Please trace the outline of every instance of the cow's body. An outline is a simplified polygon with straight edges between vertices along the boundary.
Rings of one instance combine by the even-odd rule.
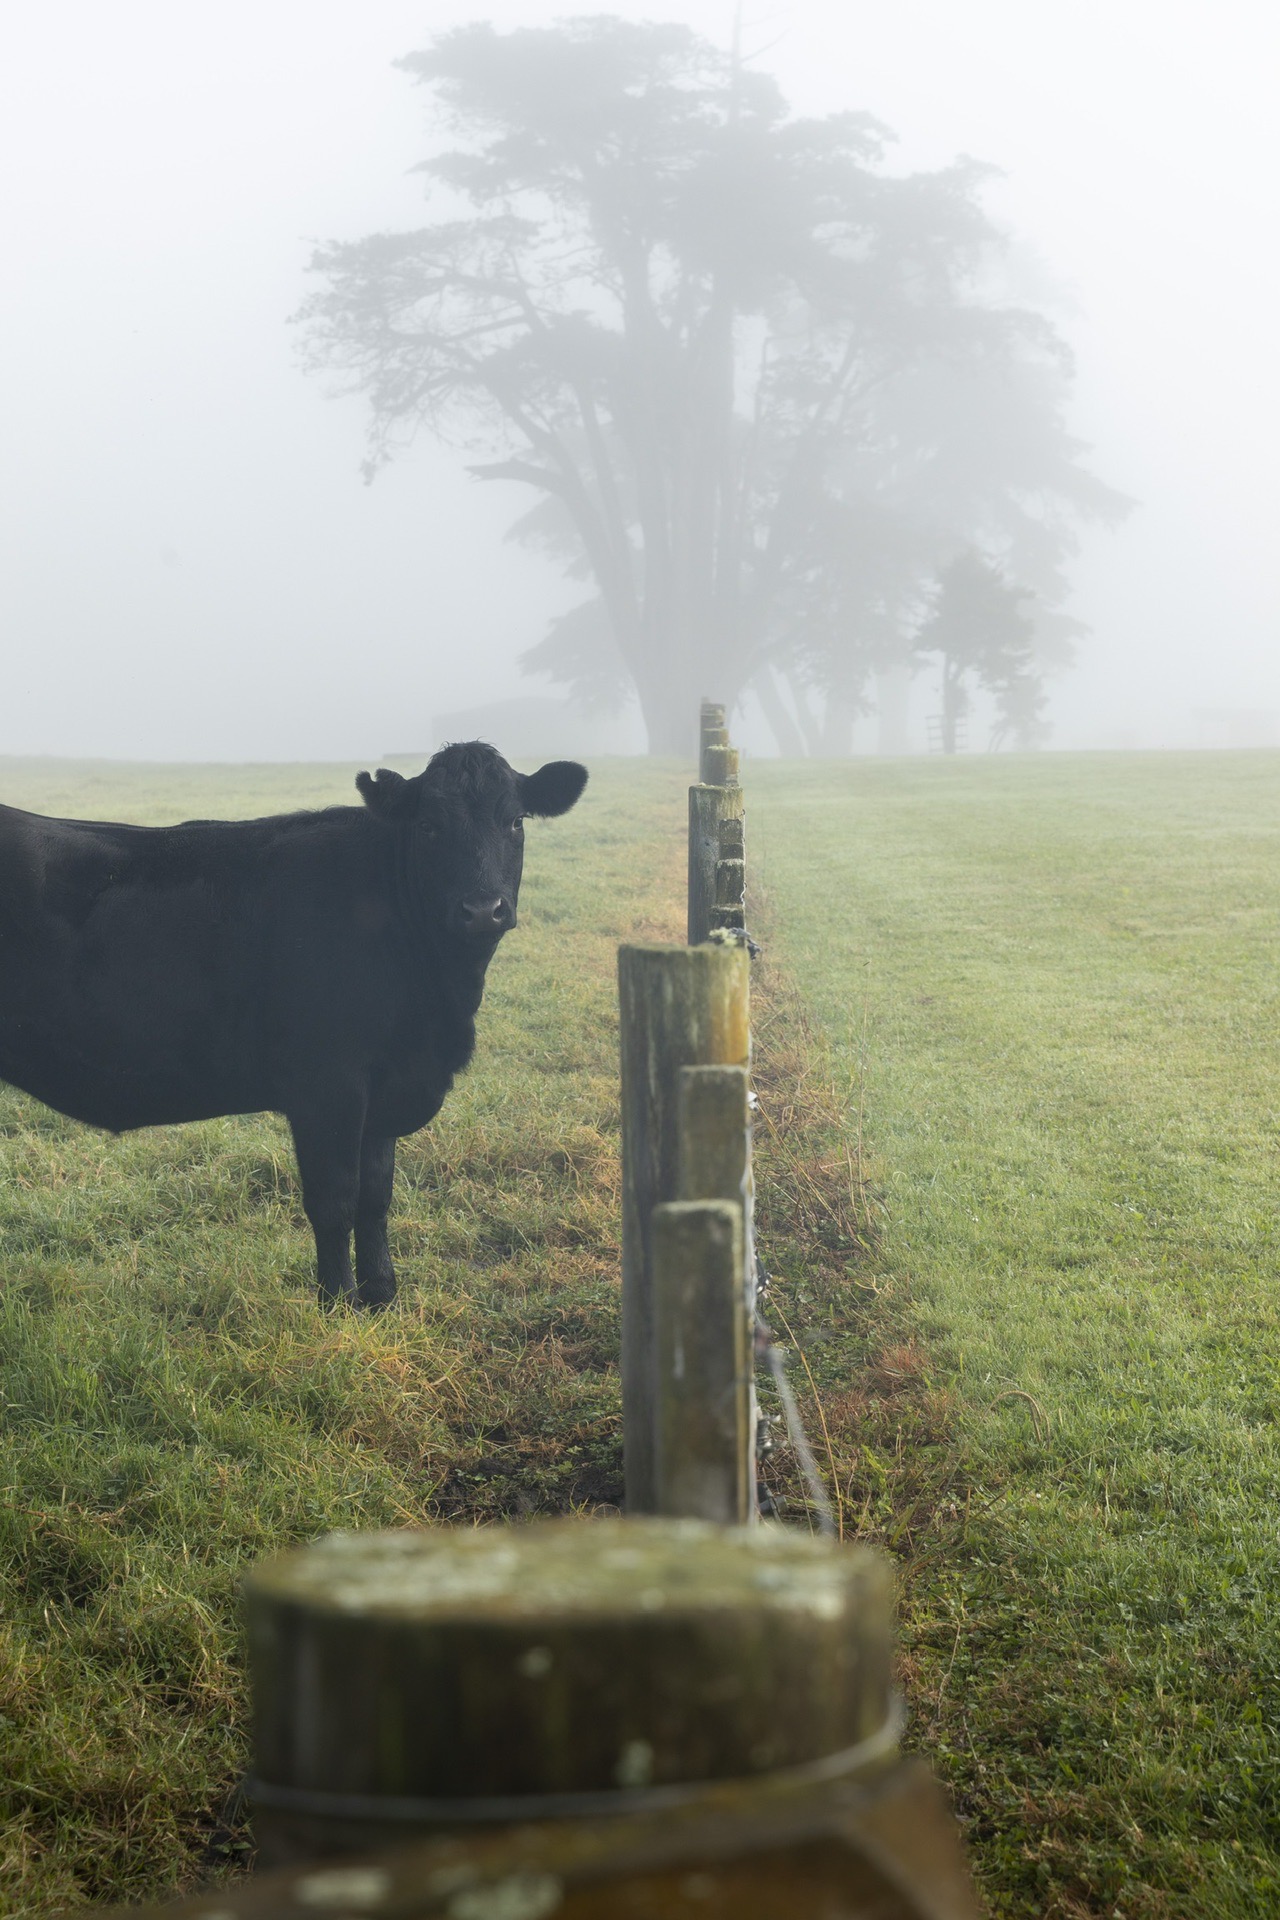
[[[556,763],[527,778],[514,773],[494,750],[475,743],[443,750],[415,780],[360,776],[366,805],[245,822],[194,822],[165,829],[55,820],[0,806],[0,1076],[69,1116],[112,1131],[261,1110],[281,1111],[292,1125],[323,1294],[378,1305],[396,1288],[385,1235],[396,1139],[428,1123],[472,1051],[486,968],[502,934],[514,923],[522,857],[522,815],[563,812],[576,801],[587,776],[574,763]],[[360,1285],[356,1291],[348,1252],[353,1226]]]

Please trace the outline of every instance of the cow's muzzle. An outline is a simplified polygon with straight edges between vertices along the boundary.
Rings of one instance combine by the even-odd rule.
[[[469,938],[496,938],[516,926],[516,911],[513,903],[502,895],[482,899],[461,901],[458,910],[458,925],[460,933]]]

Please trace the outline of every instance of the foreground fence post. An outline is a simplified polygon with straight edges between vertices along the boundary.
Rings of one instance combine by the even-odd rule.
[[[654,1513],[657,1364],[653,1293],[652,1218],[654,1207],[678,1198],[679,1167],[678,1140],[680,1069],[706,1065],[747,1067],[749,1048],[749,959],[743,948],[705,945],[685,948],[623,946],[619,952],[622,1131],[622,1378],[626,1505],[629,1513]]]
[[[553,1520],[515,1527],[338,1534],[260,1565],[247,1582],[247,1624],[254,1707],[254,1771],[248,1789],[264,1865],[366,1848],[425,1832],[623,1812],[670,1792],[684,1806],[717,1781],[748,1788],[816,1765],[821,1780],[894,1760],[897,1733],[891,1689],[891,1574],[882,1556],[780,1529],[728,1531],[691,1522]]]
[[[977,1920],[953,1823],[924,1766],[897,1756],[899,1717],[891,1689],[891,1577],[883,1556],[775,1527],[749,1532],[684,1521],[556,1520],[511,1527],[340,1534],[266,1562],[247,1581],[247,1620],[255,1731],[254,1772],[246,1783],[264,1871],[151,1912],[191,1920],[551,1920],[671,1919],[672,1914],[731,1913],[768,1920]]]
[[[717,897],[717,870],[721,857],[722,837],[736,827],[741,847],[744,806],[743,788],[735,785],[699,785],[689,788],[689,830],[687,937],[691,946],[705,942],[715,922],[713,918]]]

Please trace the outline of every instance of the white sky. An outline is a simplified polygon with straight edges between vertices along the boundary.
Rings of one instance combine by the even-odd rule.
[[[295,368],[287,316],[302,299],[310,241],[417,223],[422,191],[409,170],[425,149],[425,96],[389,63],[467,17],[508,25],[553,19],[555,9],[370,0],[223,0],[217,8],[155,0],[14,0],[0,17],[0,612],[0,751],[175,757],[364,757],[429,745],[433,712],[542,686],[518,679],[512,662],[569,592],[543,562],[499,543],[526,493],[472,483],[451,456],[423,447],[366,489],[361,482],[362,402],[329,400]],[[1277,13],[1257,0],[903,0],[876,9],[817,0],[756,0],[746,33],[798,109],[867,108],[896,129],[902,166],[936,165],[966,151],[1006,170],[989,204],[1036,248],[1064,298],[1054,315],[1078,351],[1075,424],[1101,476],[1143,503],[1120,534],[1092,536],[1079,571],[1079,609],[1096,633],[1054,695],[1055,743],[1194,741],[1201,709],[1280,711],[1280,597],[1273,521],[1279,409]],[[678,0],[618,13],[675,17],[726,40],[732,0]]]

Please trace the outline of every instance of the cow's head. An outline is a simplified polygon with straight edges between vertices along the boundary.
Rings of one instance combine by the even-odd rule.
[[[401,867],[420,909],[426,909],[448,936],[475,946],[492,945],[515,925],[523,862],[525,817],[562,815],[574,805],[587,783],[587,769],[572,761],[550,762],[529,776],[517,773],[495,749],[479,741],[448,745],[435,754],[422,774],[409,779],[385,769],[358,775],[356,784],[371,812],[403,831],[406,858]]]

